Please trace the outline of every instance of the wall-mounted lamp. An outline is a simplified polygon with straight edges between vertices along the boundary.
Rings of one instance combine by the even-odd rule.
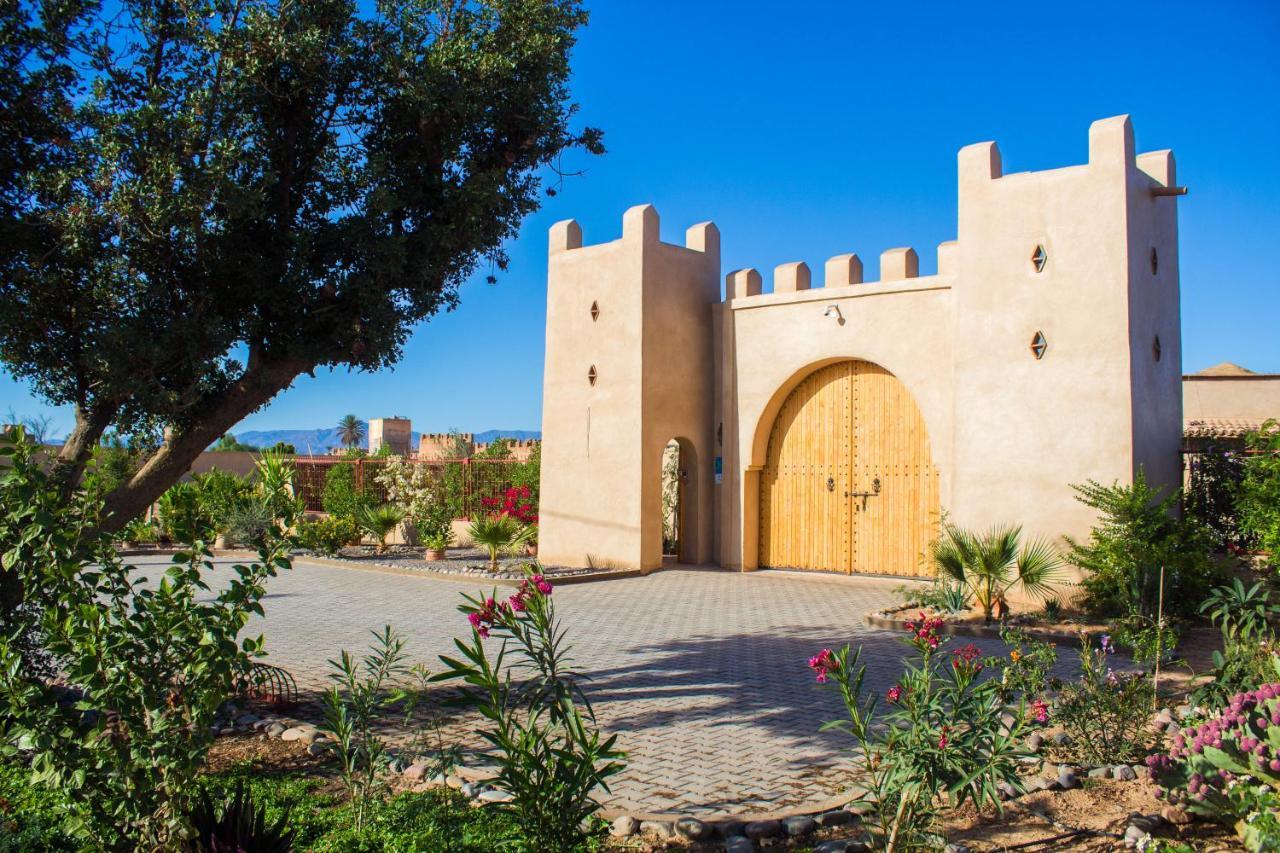
[[[838,305],[833,304],[827,306],[824,312],[824,318],[835,317],[840,325],[843,325],[845,321]]]

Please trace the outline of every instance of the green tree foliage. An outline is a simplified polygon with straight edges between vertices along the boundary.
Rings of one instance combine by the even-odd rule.
[[[288,566],[286,540],[279,536],[262,545],[255,563],[235,566],[213,593],[209,580],[214,571],[210,553],[202,542],[176,557],[155,584],[119,561],[109,536],[98,526],[100,503],[84,492],[67,502],[60,487],[33,459],[29,445],[4,442],[0,450],[10,464],[0,468],[0,551],[6,568],[21,577],[44,644],[61,666],[65,683],[52,682],[31,671],[12,643],[11,624],[0,638],[0,749],[12,756],[19,744],[31,755],[34,782],[64,791],[69,826],[92,847],[111,850],[170,849],[190,833],[189,809],[207,749],[215,712],[263,649],[262,639],[239,636],[252,615],[261,613],[266,580]]]
[[[1084,570],[1085,606],[1093,613],[1116,616],[1138,616],[1148,620],[1156,617],[1162,566],[1164,571],[1164,600],[1166,612],[1191,616],[1220,571],[1209,555],[1209,540],[1201,523],[1179,513],[1177,490],[1162,493],[1148,485],[1144,472],[1139,471],[1131,485],[1102,485],[1093,481],[1074,486],[1079,501],[1098,512],[1098,520],[1086,541],[1069,540],[1068,562]]]
[[[1242,528],[1239,509],[1241,484],[1245,476],[1247,455],[1237,449],[1212,444],[1189,456],[1190,470],[1184,498],[1184,510],[1193,519],[1203,525],[1215,549],[1224,550],[1230,546],[1249,547],[1252,537]]]
[[[215,452],[255,452],[261,449],[257,447],[241,442],[233,435],[229,434],[225,434],[210,448]]]
[[[355,464],[333,464],[326,474],[324,487],[322,493],[322,507],[332,517],[358,521],[364,508],[374,506],[374,501],[371,496],[357,486]]]
[[[73,406],[77,422],[60,453],[59,479],[72,484],[108,427],[168,428],[167,437],[106,500],[105,526],[117,530],[177,481],[200,452],[304,373],[336,366],[372,371],[396,363],[413,327],[457,302],[458,286],[483,266],[505,268],[503,244],[541,203],[542,179],[572,148],[601,152],[599,132],[572,129],[569,56],[587,16],[579,0],[391,0],[374,4],[345,0],[194,0],[182,3],[17,0],[0,6],[0,361],[52,403]]]
[[[1245,464],[1245,474],[1240,484],[1238,508],[1242,527],[1255,539],[1259,548],[1269,553],[1271,564],[1280,570],[1280,422],[1270,419],[1257,431],[1247,436],[1246,441],[1250,453]]]

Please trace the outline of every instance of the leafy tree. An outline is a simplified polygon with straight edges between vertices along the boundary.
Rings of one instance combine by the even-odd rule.
[[[1204,527],[1192,517],[1181,516],[1178,510],[1179,492],[1155,490],[1148,484],[1144,473],[1140,469],[1131,485],[1115,484],[1105,486],[1093,481],[1073,486],[1079,501],[1098,512],[1098,519],[1085,542],[1068,537],[1068,562],[1084,570],[1085,607],[1095,614],[1155,618],[1160,596],[1160,576],[1164,568],[1164,612],[1176,615],[1192,615],[1221,570],[1209,556],[1210,541]]]
[[[326,474],[321,500],[324,511],[334,518],[358,520],[364,508],[374,505],[374,499],[363,490],[357,487],[355,464],[333,464]]]
[[[363,442],[366,435],[366,428],[363,422],[354,414],[347,414],[341,418],[338,424],[338,437],[344,447],[351,448],[356,448]]]
[[[1264,423],[1260,429],[1245,438],[1250,452],[1244,464],[1245,472],[1240,484],[1238,504],[1241,526],[1256,539],[1259,547],[1270,553],[1271,564],[1280,570],[1280,422],[1273,419]]]
[[[491,442],[481,451],[474,456],[475,459],[492,460],[505,460],[511,458],[511,448],[512,440],[504,437],[498,437]]]
[[[297,454],[296,448],[294,444],[282,441],[278,441],[268,449],[269,452],[280,455],[287,455],[291,456]]]
[[[414,326],[456,303],[458,286],[482,266],[505,268],[503,244],[540,202],[542,179],[573,148],[602,152],[598,130],[575,130],[568,88],[570,51],[587,16],[579,0],[308,0],[194,0],[190,2],[18,0],[0,5],[0,253],[0,362],[52,403],[73,405],[76,419],[54,472],[68,495],[102,435],[115,424],[167,429],[167,436],[105,500],[104,528],[118,530],[182,476],[198,453],[305,373],[329,366],[372,371],[395,363]]]
[[[233,435],[229,434],[225,434],[215,443],[211,449],[216,452],[256,452],[261,448],[241,442]]]

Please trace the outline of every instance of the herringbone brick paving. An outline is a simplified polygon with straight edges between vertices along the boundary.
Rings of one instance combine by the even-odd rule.
[[[674,568],[640,578],[558,587],[553,594],[571,638],[576,666],[591,677],[587,690],[602,726],[618,735],[629,762],[604,805],[633,811],[708,814],[790,806],[832,796],[847,779],[847,738],[836,732],[819,733],[819,726],[843,712],[837,695],[817,687],[805,663],[818,649],[850,643],[863,644],[869,689],[882,694],[900,674],[903,647],[892,633],[866,627],[863,613],[896,602],[894,580]],[[329,661],[343,647],[357,654],[369,645],[369,631],[390,623],[407,637],[411,659],[433,665],[469,627],[456,608],[460,592],[478,592],[476,582],[453,582],[299,563],[271,583],[264,604],[267,615],[248,629],[264,633],[270,662],[290,670],[305,690],[326,685]],[[449,732],[460,738],[470,726],[461,722]],[[998,653],[1001,644],[987,641],[983,650]]]

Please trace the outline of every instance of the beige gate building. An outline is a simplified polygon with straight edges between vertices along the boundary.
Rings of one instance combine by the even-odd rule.
[[[973,144],[959,151],[958,239],[938,246],[936,275],[920,276],[916,251],[899,247],[880,254],[880,280],[865,282],[860,257],[841,253],[826,261],[819,287],[804,262],[777,266],[769,294],[752,268],[728,273],[722,300],[718,230],[709,222],[689,227],[682,247],[660,240],[658,212],[646,205],[625,212],[620,240],[587,246],[575,221],[560,222],[551,229],[543,429],[540,555],[549,564],[655,568],[662,563],[661,471],[664,448],[674,439],[680,446],[679,559],[747,570],[770,567],[904,575],[924,574],[921,556],[942,515],[971,528],[1009,520],[1045,537],[1086,533],[1093,518],[1073,497],[1071,482],[1130,480],[1140,465],[1156,483],[1178,484],[1181,425],[1179,286],[1174,161],[1169,150],[1137,155],[1127,116],[1096,121],[1089,130],[1087,164],[1046,171],[1004,175],[995,143]]]

